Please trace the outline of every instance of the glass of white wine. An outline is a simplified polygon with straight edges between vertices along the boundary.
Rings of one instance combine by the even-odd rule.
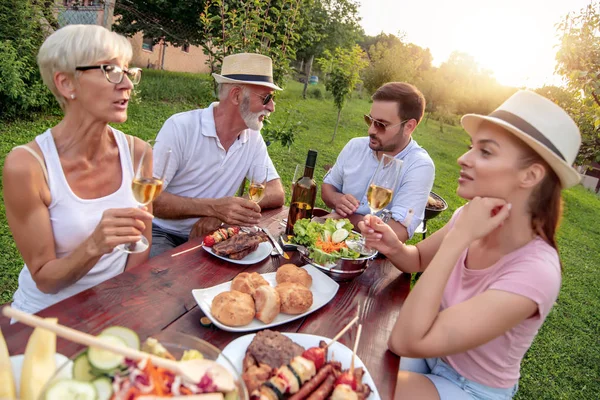
[[[250,171],[249,199],[257,204],[264,198],[267,181],[268,170],[266,165],[252,165]]]
[[[401,171],[403,161],[388,155],[384,154],[380,160],[377,168],[370,181],[367,191],[367,201],[372,214],[380,213],[391,201],[393,197],[393,193]],[[363,235],[359,240],[350,243],[350,248],[363,254],[370,254],[371,250],[365,246],[365,240]],[[384,220],[385,223],[391,214],[390,212]]]
[[[396,184],[402,167],[403,161],[388,155],[384,154],[381,159],[375,172],[371,179],[367,192],[367,200],[372,214],[376,214],[382,210],[391,202]]]
[[[157,141],[151,140],[146,142],[143,153],[138,164],[132,184],[132,193],[140,208],[150,204],[153,200],[159,196],[162,191],[164,179],[168,166],[172,150],[169,148],[167,150],[161,172],[155,176],[152,166],[152,157],[149,156],[149,151]],[[119,245],[119,249],[128,253],[138,253],[146,251],[149,246],[148,240],[142,235],[141,239],[137,242]]]

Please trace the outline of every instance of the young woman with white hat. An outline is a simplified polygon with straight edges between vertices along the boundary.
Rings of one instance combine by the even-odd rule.
[[[447,225],[415,246],[403,245],[389,227],[376,217],[366,216],[360,227],[365,234],[367,245],[384,253],[397,268],[405,272],[424,272],[402,307],[389,340],[389,349],[401,357],[396,393],[396,399],[511,399],[517,391],[521,361],[558,296],[561,282],[561,268],[555,236],[561,213],[561,190],[579,183],[579,175],[572,167],[581,142],[579,129],[565,111],[548,99],[529,91],[518,91],[488,116],[467,114],[460,121],[471,138],[472,146],[457,160],[461,167],[457,194],[470,202],[455,212]]]

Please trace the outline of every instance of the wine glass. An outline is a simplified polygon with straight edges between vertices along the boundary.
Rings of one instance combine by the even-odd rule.
[[[250,171],[250,177],[249,196],[250,200],[258,204],[265,196],[265,192],[267,180],[268,170],[266,165],[252,165]]]
[[[156,141],[152,140],[146,142],[143,153],[138,164],[132,184],[132,193],[140,209],[152,202],[162,192],[164,179],[167,169],[172,150],[169,148],[166,153],[165,159],[161,173],[155,176],[152,166],[152,157],[148,157],[148,151]],[[149,246],[148,240],[142,235],[140,240],[134,243],[122,244],[116,247],[127,253],[138,253],[146,251]]]
[[[376,214],[385,208],[391,201],[393,196],[393,192],[402,167],[403,161],[388,155],[384,154],[381,159],[375,172],[371,179],[367,192],[367,200],[372,214]]]
[[[293,193],[295,184],[297,181],[303,177],[304,171],[305,166],[301,164],[297,164],[295,168],[295,170],[292,181],[291,188],[291,193]]]
[[[367,199],[371,214],[375,214],[381,211],[391,202],[396,184],[402,167],[403,161],[388,155],[384,154],[380,160],[377,168],[370,181],[367,193]],[[360,240],[350,242],[350,248],[363,254],[367,254],[372,251],[365,246],[365,237],[361,235]],[[384,219],[385,223],[391,215],[389,211]]]

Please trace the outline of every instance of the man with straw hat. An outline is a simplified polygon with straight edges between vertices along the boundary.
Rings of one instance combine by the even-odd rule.
[[[273,98],[274,90],[283,90],[273,83],[271,58],[258,54],[242,53],[228,56],[223,59],[221,74],[212,74],[218,84],[219,102],[212,103],[209,107],[176,114],[167,120],[158,134],[154,152],[154,167],[156,171],[161,171],[169,148],[172,152],[163,186],[163,193],[154,201],[153,242],[151,257],[184,243],[190,238],[217,228],[222,222],[233,225],[252,226],[259,222],[261,209],[283,206],[284,192],[281,182],[267,151],[266,145],[260,133],[264,121],[275,109]],[[252,165],[265,165],[267,169],[267,181],[264,198],[257,204],[249,200],[234,196],[244,179],[249,176]]]

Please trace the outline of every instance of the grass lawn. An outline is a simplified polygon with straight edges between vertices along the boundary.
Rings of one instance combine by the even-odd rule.
[[[558,302],[550,314],[523,363],[518,399],[597,399],[600,387],[600,307],[600,199],[579,186],[564,192],[565,214],[559,234],[559,243],[564,270],[562,290]],[[319,151],[315,178],[320,183],[325,172],[324,165],[334,163],[338,153],[349,139],[366,133],[362,115],[370,110],[368,99],[355,98],[348,103],[342,113],[342,120],[334,143],[330,142],[336,118],[336,110],[326,94],[323,100],[312,99],[300,100],[302,87],[299,83],[290,83],[287,89],[277,97],[277,111],[271,118],[275,126],[281,124],[286,115],[282,110],[294,109],[290,123],[300,122],[310,128],[300,132],[290,151],[277,143],[270,144],[269,152],[283,180],[289,201],[289,186],[296,163],[303,163],[309,148]],[[174,75],[150,71],[140,85],[141,97],[139,102],[130,106],[129,121],[117,128],[146,139],[153,138],[165,120],[173,113],[207,105],[209,101],[210,83],[203,77],[181,74]],[[433,190],[446,199],[451,208],[427,224],[430,232],[439,229],[450,217],[453,211],[465,202],[455,194],[457,184],[458,168],[455,160],[467,149],[468,137],[459,127],[445,126],[442,134],[438,122],[430,121],[427,125],[421,124],[413,136],[431,155],[436,165],[436,178]],[[17,286],[17,279],[22,263],[5,220],[3,205],[0,201],[0,303],[10,301]],[[13,146],[27,142],[59,121],[59,116],[44,116],[32,120],[0,125],[0,163]],[[320,84],[319,88],[324,95],[325,89]]]

